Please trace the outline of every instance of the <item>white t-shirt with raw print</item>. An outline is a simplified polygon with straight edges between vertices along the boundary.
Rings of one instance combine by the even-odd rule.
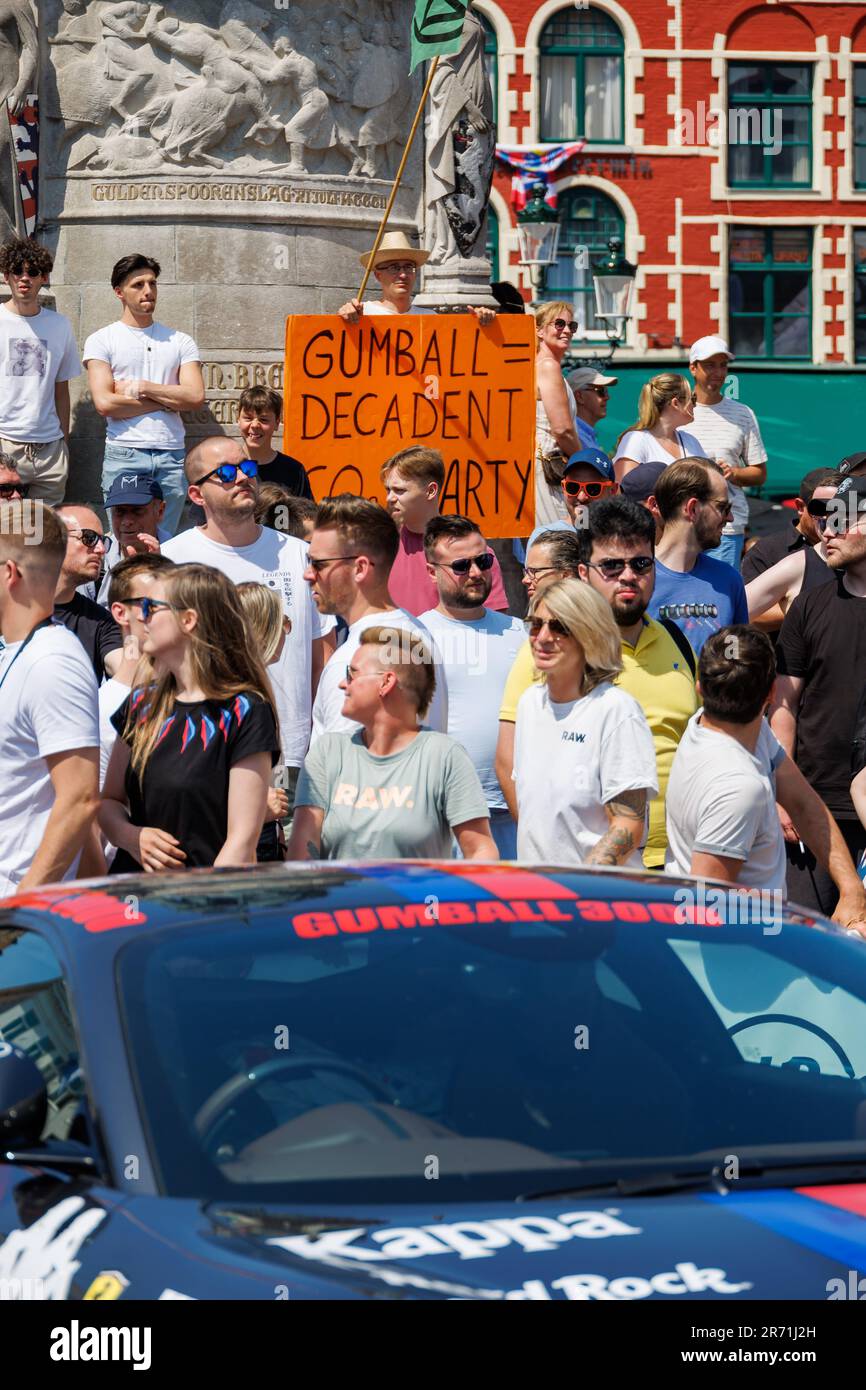
[[[323,668],[313,706],[311,747],[323,734],[341,732],[355,733],[362,726],[342,715],[345,692],[339,688],[347,668],[359,648],[361,634],[368,628],[379,626],[417,633],[431,649],[433,644],[427,626],[404,609],[398,609],[369,614],[350,625],[345,640],[330,657]],[[437,666],[436,687],[430,709],[421,722],[423,726],[438,732],[448,733],[448,710],[447,687],[444,673]]]
[[[675,754],[666,796],[667,849],[665,873],[690,876],[693,850],[742,861],[738,885],[786,893],[786,858],[784,841],[776,807],[775,772],[787,755],[764,720],[753,754],[727,734],[702,726],[702,709],[690,719]]]
[[[519,811],[517,849],[520,860],[565,865],[582,864],[610,825],[604,806],[623,791],[647,789],[649,801],[658,793],[656,758],[652,736],[641,707],[632,696],[605,681],[579,700],[558,703],[551,700],[546,685],[533,685],[519,698],[515,730],[514,773]],[[642,867],[641,855],[636,849],[625,863],[629,867]]]
[[[312,692],[311,688],[312,641],[330,632],[336,624],[332,617],[320,617],[303,576],[307,561],[307,545],[293,536],[261,526],[259,538],[247,547],[231,547],[209,540],[200,528],[193,528],[179,534],[162,546],[162,553],[176,563],[200,563],[218,569],[235,583],[255,582],[277,591],[283,599],[284,610],[291,620],[292,630],[286,639],[280,659],[268,668],[279,716],[283,761],[287,765],[300,767],[310,739]]]
[[[29,869],[41,843],[55,798],[46,758],[52,755],[78,749],[99,747],[96,680],[91,663],[78,637],[58,623],[39,629],[22,650],[23,642],[10,643],[0,651],[0,816],[0,898],[15,893],[20,882]],[[75,877],[78,855],[65,873],[65,878]]]
[[[17,442],[43,444],[62,439],[63,431],[56,410],[54,392],[55,384],[77,377],[82,370],[71,325],[67,317],[44,307],[34,316],[23,316],[10,311],[5,305],[0,308],[0,436]]]
[[[187,363],[201,361],[201,355],[193,339],[187,334],[158,323],[144,329],[130,327],[119,320],[87,337],[82,355],[85,364],[91,359],[109,364],[115,382],[144,379],[161,385],[179,385],[180,368]],[[185,425],[179,412],[158,410],[125,419],[107,419],[107,443],[135,448],[165,450],[184,449]]]

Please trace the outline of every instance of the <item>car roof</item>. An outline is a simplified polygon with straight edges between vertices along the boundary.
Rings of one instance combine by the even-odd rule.
[[[679,878],[643,870],[486,863],[457,860],[386,860],[378,861],[259,865],[240,869],[202,869],[176,873],[111,876],[50,886],[0,901],[0,926],[27,925],[60,929],[67,945],[116,951],[142,930],[179,925],[187,927],[266,915],[270,917],[280,908],[307,911],[386,905],[425,904],[433,921],[435,904],[566,900],[605,904],[643,902],[657,905],[650,922],[719,925],[705,914],[732,885]],[[786,922],[832,927],[825,917],[785,904]],[[692,906],[689,914],[681,919],[672,914],[684,903]]]

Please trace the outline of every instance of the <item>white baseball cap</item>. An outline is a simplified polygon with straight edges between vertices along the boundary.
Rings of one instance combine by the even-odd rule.
[[[722,353],[732,361],[734,357],[724,339],[716,335],[708,335],[699,339],[692,345],[689,355],[689,363],[703,361],[718,353]]]

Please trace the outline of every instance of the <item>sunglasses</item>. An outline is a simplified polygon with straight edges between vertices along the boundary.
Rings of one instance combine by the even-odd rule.
[[[640,576],[646,574],[653,568],[655,561],[653,557],[645,556],[639,556],[628,560],[608,559],[597,562],[587,562],[588,567],[597,569],[606,579],[616,580],[622,575],[626,568],[630,568],[634,574]]]
[[[585,391],[590,391],[596,394],[601,399],[609,399],[609,391],[607,387],[594,385],[589,385],[578,389]]]
[[[534,618],[525,623],[530,636],[535,639],[546,625],[551,635],[558,637],[570,637],[571,635],[567,628],[557,618],[549,619]]]
[[[247,459],[237,463],[223,463],[197,480],[197,487],[214,478],[222,485],[234,483],[239,471],[244,477],[252,479],[258,476],[258,466],[255,461]]]
[[[828,501],[819,499],[817,500],[812,499],[806,505],[806,509],[809,515],[813,517],[826,517],[828,513]]]
[[[350,666],[345,667],[345,675],[344,680],[346,685],[350,686],[354,681],[367,678],[373,678],[380,679],[385,672],[375,672],[363,673],[353,672]]]
[[[592,501],[616,489],[616,483],[611,481],[585,482],[570,480],[562,479],[562,489],[567,496],[572,497],[578,496],[582,493]]]
[[[567,331],[573,336],[578,330],[578,324],[575,320],[567,321],[561,318],[556,318],[553,322],[554,329],[559,333]]]
[[[0,500],[10,500],[16,498],[26,499],[29,494],[29,485],[20,483],[7,483],[5,484],[0,484]]]
[[[461,558],[449,563],[439,563],[433,562],[435,567],[449,568],[457,575],[467,575],[474,564],[482,573],[488,570],[493,566],[495,557],[492,552],[487,551],[475,557]]]
[[[140,608],[142,621],[148,623],[157,611],[161,609],[173,609],[174,605],[167,601],[160,600],[145,596],[143,597],[132,598],[127,601],[131,604],[137,604]]]
[[[319,558],[307,557],[307,567],[311,569],[317,574],[323,571],[325,567],[340,562],[352,560],[360,556],[353,554],[341,557]]]
[[[86,527],[78,531],[70,531],[69,535],[81,540],[86,549],[91,550],[95,548],[98,544],[105,544],[105,536],[99,532]]]

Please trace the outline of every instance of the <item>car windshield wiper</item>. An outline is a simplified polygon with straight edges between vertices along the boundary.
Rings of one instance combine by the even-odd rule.
[[[859,1159],[849,1157],[805,1159],[793,1159],[789,1161],[761,1161],[749,1159],[739,1163],[736,1177],[726,1172],[733,1155],[727,1155],[709,1167],[674,1170],[654,1169],[647,1167],[631,1176],[588,1178],[587,1183],[551,1190],[541,1190],[523,1195],[517,1200],[534,1201],[578,1195],[586,1196],[615,1194],[622,1196],[664,1195],[686,1191],[706,1189],[723,1195],[735,1189],[741,1184],[796,1186],[833,1180],[847,1182],[866,1181],[866,1157]]]

